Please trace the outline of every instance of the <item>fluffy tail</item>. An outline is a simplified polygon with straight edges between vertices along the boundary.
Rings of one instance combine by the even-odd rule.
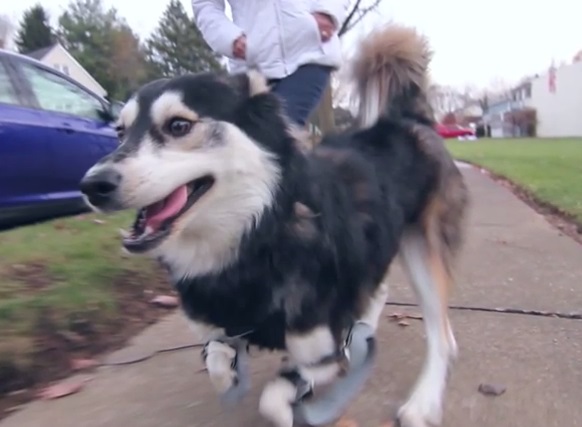
[[[434,119],[432,110],[428,101],[428,67],[432,55],[426,38],[412,28],[390,24],[382,29],[376,30],[366,37],[360,45],[358,53],[353,64],[353,72],[359,99],[359,121],[361,126],[369,126],[373,124],[382,116],[394,118],[413,115],[415,118],[432,123]]]

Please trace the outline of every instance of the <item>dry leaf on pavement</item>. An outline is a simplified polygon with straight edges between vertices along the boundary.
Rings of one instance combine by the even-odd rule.
[[[155,297],[150,301],[150,302],[155,305],[166,308],[174,308],[179,306],[179,301],[177,297],[168,295],[159,295]]]
[[[41,390],[38,395],[42,399],[47,400],[56,399],[70,395],[79,392],[84,386],[88,379],[81,380],[64,382],[51,385]]]
[[[489,384],[483,383],[479,385],[478,390],[481,393],[488,396],[499,396],[505,393],[505,392],[507,388],[505,386],[497,384]]]
[[[392,320],[397,321],[405,319],[409,319],[422,320],[423,316],[419,314],[405,313],[395,312],[393,313],[388,315]]]
[[[99,362],[97,360],[93,359],[84,359],[81,358],[77,359],[72,359],[70,362],[72,371],[76,371],[87,370],[99,366]]]
[[[423,320],[423,316],[420,314],[412,314],[408,313],[410,314],[406,314],[406,318],[419,320]]]
[[[359,427],[358,423],[354,420],[349,418],[345,418],[343,417],[333,426],[336,427]]]

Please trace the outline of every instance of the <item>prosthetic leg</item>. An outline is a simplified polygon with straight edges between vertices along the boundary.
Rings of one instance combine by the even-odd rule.
[[[388,284],[382,284],[373,298],[366,313],[352,325],[339,349],[328,327],[324,324],[302,334],[288,335],[286,339],[290,360],[279,373],[279,377],[267,384],[260,399],[259,410],[264,417],[269,420],[277,427],[292,427],[295,422],[316,426],[328,424],[340,417],[348,405],[358,394],[371,373],[376,354],[375,335],[380,315],[388,295]],[[329,383],[329,388],[318,397],[314,392],[317,387]]]
[[[358,394],[371,373],[376,353],[374,330],[371,326],[358,321],[350,330],[340,356],[343,360],[339,361],[344,370],[343,375],[333,383],[326,393],[319,397],[315,397],[312,392],[313,384],[306,385],[297,388],[298,392],[296,402],[293,406],[294,418],[295,422],[315,426],[328,424],[339,418],[346,407]]]

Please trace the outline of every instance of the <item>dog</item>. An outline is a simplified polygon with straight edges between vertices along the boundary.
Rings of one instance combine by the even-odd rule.
[[[141,87],[122,109],[117,126],[120,146],[88,170],[80,185],[87,204],[100,213],[136,209],[138,213],[130,231],[124,233],[123,246],[131,253],[146,254],[160,261],[167,269],[180,296],[183,309],[199,339],[205,343],[203,355],[212,385],[223,396],[248,390],[244,358],[247,346],[283,351],[287,355],[277,376],[265,387],[259,403],[259,413],[277,427],[290,427],[303,416],[312,426],[334,421],[366,380],[375,350],[374,335],[388,296],[387,274],[393,261],[400,256],[413,284],[423,315],[427,339],[427,352],[423,369],[406,402],[400,408],[397,416],[401,427],[424,427],[441,422],[447,374],[458,349],[446,309],[456,263],[464,238],[464,220],[469,201],[464,179],[437,133],[427,91],[431,52],[425,37],[412,28],[392,25],[374,31],[361,42],[351,66],[359,100],[358,125],[353,129],[325,136],[314,149],[304,150],[300,135],[284,114],[284,106],[258,71],[236,74],[204,73],[157,80]],[[331,388],[317,400],[313,390],[331,382]]]

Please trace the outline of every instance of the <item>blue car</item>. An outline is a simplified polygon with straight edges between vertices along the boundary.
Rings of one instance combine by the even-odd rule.
[[[67,76],[31,58],[6,51],[0,50],[0,227],[14,225],[79,212],[84,208],[79,187],[79,183],[85,172],[101,158],[114,150],[118,143],[113,124],[120,105],[110,103]]]

